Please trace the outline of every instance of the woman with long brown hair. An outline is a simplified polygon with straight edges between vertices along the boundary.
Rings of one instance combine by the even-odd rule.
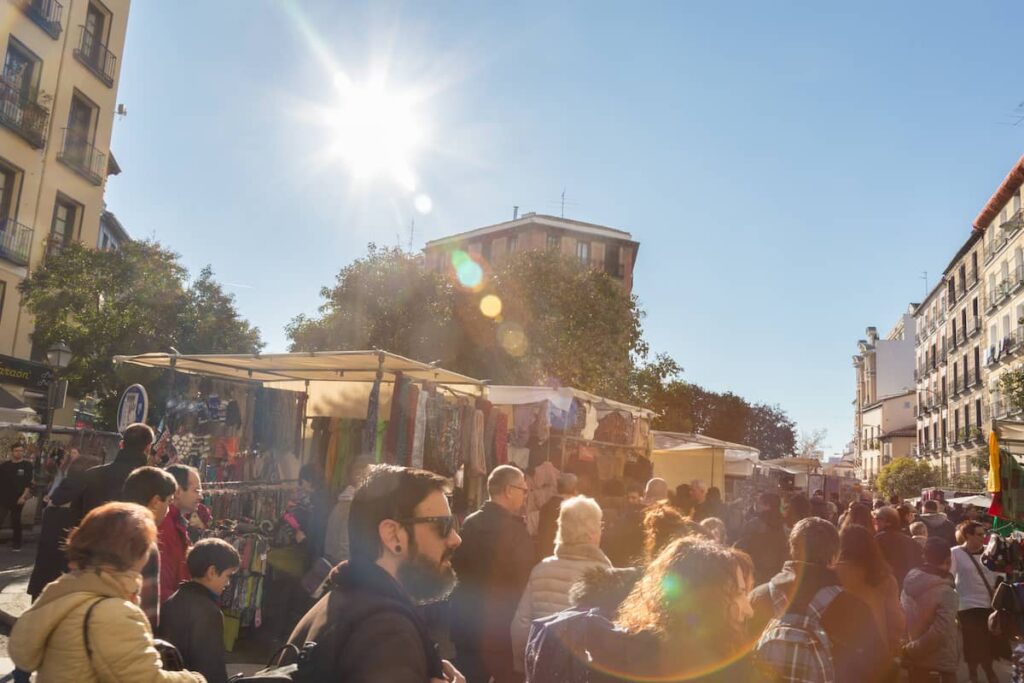
[[[844,590],[859,598],[869,607],[877,629],[888,648],[884,658],[880,656],[877,669],[880,679],[887,680],[896,673],[894,664],[905,630],[905,619],[901,604],[898,584],[889,566],[882,555],[872,532],[859,524],[849,524],[840,533],[840,548],[838,561],[834,568],[839,577]]]
[[[691,537],[672,541],[647,568],[643,576],[620,607],[615,624],[636,638],[656,642],[654,661],[632,661],[628,675],[634,677],[657,677],[661,680],[715,681],[752,680],[753,672],[746,664],[744,657],[750,650],[745,634],[744,624],[753,614],[748,597],[753,581],[753,564],[747,553],[706,540]]]
[[[864,503],[858,502],[853,502],[843,516],[840,525],[841,531],[852,525],[858,525],[869,530],[874,530],[874,523],[870,507]]]

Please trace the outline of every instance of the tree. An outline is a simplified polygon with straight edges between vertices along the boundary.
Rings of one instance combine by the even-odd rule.
[[[927,462],[910,458],[898,458],[882,467],[874,483],[875,488],[887,496],[897,495],[903,497],[912,497],[920,495],[922,489],[938,485],[939,475]]]
[[[575,387],[617,399],[626,399],[640,381],[634,373],[633,360],[646,358],[647,349],[641,338],[641,312],[634,298],[608,275],[591,269],[559,253],[534,251],[519,253],[490,271],[482,267],[483,280],[461,287],[454,278],[422,268],[419,258],[396,248],[380,248],[370,244],[368,254],[341,270],[333,287],[320,290],[324,301],[316,317],[298,316],[287,326],[292,350],[358,349],[381,348],[421,360],[439,360],[446,368],[498,383],[526,384],[549,383]],[[500,298],[501,313],[493,318],[481,312],[481,299],[489,294]]]
[[[810,432],[802,431],[796,449],[796,456],[803,458],[812,458],[819,459],[824,445],[827,438],[827,430],[823,429],[819,429]]]
[[[27,310],[36,318],[32,340],[34,349],[45,349],[59,340],[67,343],[75,356],[65,373],[72,395],[96,394],[101,400],[101,425],[111,428],[114,405],[126,381],[149,375],[132,370],[118,375],[112,363],[113,356],[176,348],[183,353],[209,352],[254,352],[263,347],[258,330],[239,317],[232,300],[215,281],[208,267],[190,288],[187,284],[188,271],[180,264],[177,255],[154,242],[129,242],[118,251],[98,251],[73,243],[46,258],[42,265],[19,285]]]
[[[985,475],[978,471],[971,471],[973,472],[956,474],[948,479],[945,488],[960,491],[972,493],[985,491],[987,486]]]
[[[745,444],[760,449],[760,459],[765,460],[775,459],[792,455],[796,449],[796,441],[795,424],[778,405],[754,404],[747,424]]]

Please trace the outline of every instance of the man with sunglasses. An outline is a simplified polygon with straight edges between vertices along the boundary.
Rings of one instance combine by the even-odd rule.
[[[529,491],[523,473],[515,467],[505,465],[494,468],[487,481],[489,500],[466,520],[462,530],[463,542],[453,555],[453,563],[459,582],[451,599],[451,636],[457,652],[457,665],[471,683],[486,683],[493,677],[495,683],[510,683],[523,680],[514,670],[510,628],[519,602],[535,562],[535,551],[521,514]]]
[[[288,641],[299,648],[315,642],[307,662],[300,666],[303,680],[373,683],[426,683],[435,681],[465,683],[464,677],[448,662],[441,659],[416,606],[446,598],[456,581],[450,558],[461,541],[447,498],[450,490],[449,481],[425,470],[387,465],[372,466],[354,494],[349,513],[349,559],[336,567],[329,578],[330,591],[301,619]]]

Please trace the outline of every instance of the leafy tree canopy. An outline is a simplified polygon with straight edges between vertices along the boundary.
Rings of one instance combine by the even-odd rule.
[[[938,471],[932,468],[926,461],[909,458],[897,458],[881,468],[875,481],[875,488],[887,496],[914,497],[920,495],[922,489],[938,485],[940,476]]]
[[[225,293],[208,266],[191,285],[178,255],[153,242],[130,242],[118,251],[98,251],[73,243],[51,256],[20,285],[24,303],[36,320],[32,340],[35,349],[45,349],[59,340],[67,343],[75,356],[65,374],[74,395],[96,394],[101,400],[103,425],[109,427],[120,389],[139,372],[115,373],[112,356],[175,348],[182,353],[255,352],[263,347],[259,331],[238,315],[233,296]]]

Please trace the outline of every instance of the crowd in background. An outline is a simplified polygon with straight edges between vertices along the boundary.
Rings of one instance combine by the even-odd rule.
[[[611,482],[595,497],[580,494],[580,481],[571,473],[559,476],[557,494],[541,506],[534,536],[522,518],[531,489],[524,471],[500,465],[487,478],[488,501],[463,519],[451,511],[449,481],[424,470],[378,465],[359,459],[333,509],[328,511],[314,472],[304,469],[299,495],[282,522],[303,552],[334,564],[319,600],[288,594],[280,628],[302,658],[291,680],[504,683],[638,680],[883,682],[899,680],[902,671],[916,681],[954,681],[963,660],[972,680],[996,681],[992,661],[1008,654],[1005,637],[994,636],[988,626],[993,591],[1002,578],[978,562],[989,529],[973,518],[953,519],[934,500],[915,507],[896,501],[859,501],[843,506],[821,495],[761,493],[755,500],[726,505],[719,490],[696,480],[672,490],[659,478],[640,484]],[[34,602],[12,631],[10,651],[22,681],[34,670],[41,681],[119,680],[123,680],[226,681],[219,596],[240,566],[239,553],[230,545],[214,538],[196,541],[191,528],[201,508],[202,485],[196,470],[178,464],[164,469],[149,465],[153,431],[139,424],[126,430],[122,450],[109,465],[84,468],[69,462],[63,477],[48,490],[39,553],[30,588]]]

